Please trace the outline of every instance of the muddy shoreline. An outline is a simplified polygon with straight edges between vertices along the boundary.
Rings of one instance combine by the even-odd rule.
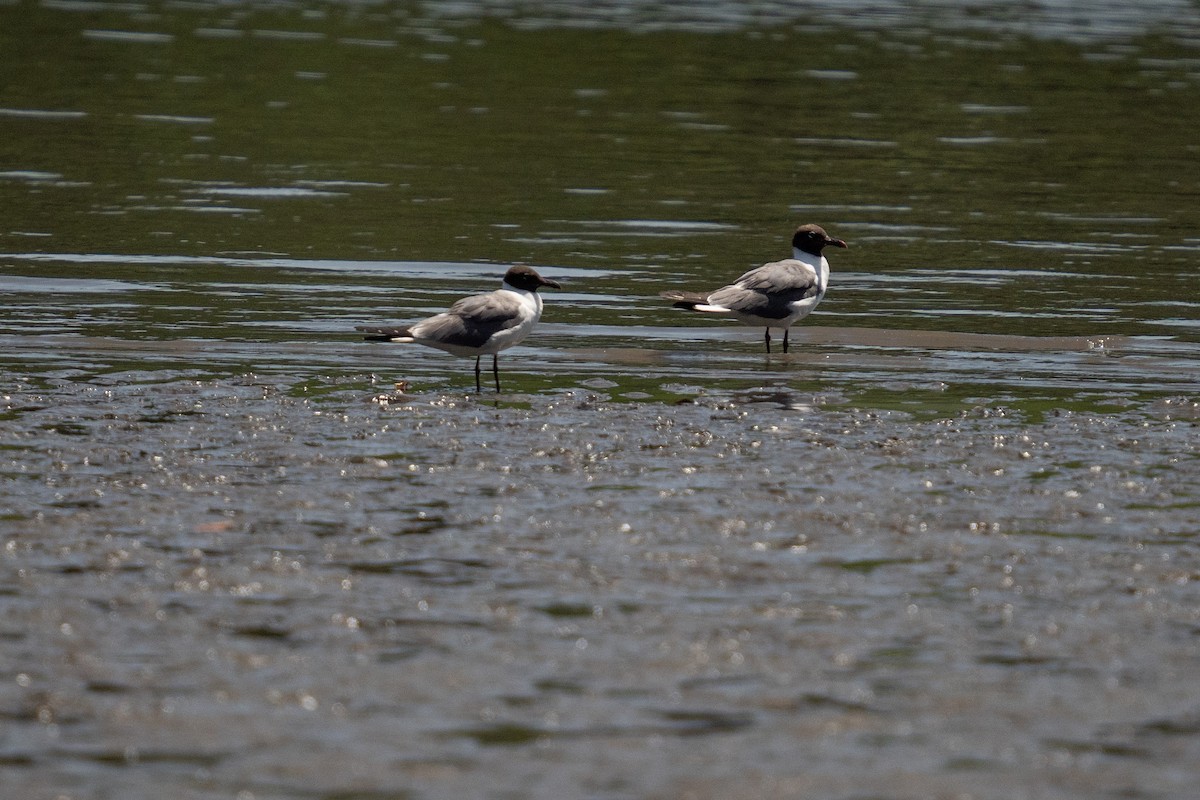
[[[526,397],[523,407],[499,407],[468,395],[424,395],[385,404],[362,386],[314,401],[246,380],[99,386],[76,384],[5,396],[4,673],[0,712],[9,721],[0,754],[6,784],[25,797],[175,794],[192,797],[399,796],[744,797],[791,793],[1080,797],[1121,789],[1166,797],[1191,787],[1196,706],[1193,693],[1200,619],[1190,598],[1200,567],[1194,534],[1196,405],[1177,398],[1106,415],[1063,412],[1033,424],[994,408],[924,422],[893,412],[782,407],[749,394],[673,405],[610,403],[594,392]]]

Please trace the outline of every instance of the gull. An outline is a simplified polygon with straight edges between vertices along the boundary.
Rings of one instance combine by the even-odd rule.
[[[793,258],[765,264],[744,274],[733,283],[710,293],[702,293],[672,290],[662,292],[660,296],[673,302],[674,307],[703,312],[725,315],[745,325],[765,327],[764,337],[767,353],[771,352],[771,328],[783,329],[783,352],[788,352],[788,330],[791,325],[808,315],[822,300],[828,287],[829,265],[821,250],[826,246],[849,247],[844,241],[831,237],[817,224],[805,224],[797,228],[792,238]]]
[[[562,288],[558,282],[544,278],[533,268],[518,264],[506,272],[500,289],[488,293],[470,296],[457,301],[446,311],[410,325],[400,327],[356,326],[356,330],[366,333],[365,340],[408,343],[413,342],[442,350],[458,356],[475,357],[476,393],[481,391],[481,355],[492,354],[492,368],[497,393],[501,391],[498,367],[498,353],[524,340],[539,320],[543,309],[543,301],[537,290],[542,287]]]

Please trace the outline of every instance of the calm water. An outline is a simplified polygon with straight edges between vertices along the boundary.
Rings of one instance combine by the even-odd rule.
[[[1200,781],[1199,465],[1200,327],[1200,14],[1192,3],[1128,4],[752,3],[106,3],[0,2],[0,362],[4,369],[0,511],[0,795],[27,798],[742,798],[1179,798]],[[354,324],[414,320],[497,282],[519,260],[562,282],[533,337],[501,358],[507,392],[474,398],[470,362],[435,351],[359,343]],[[765,356],[760,331],[684,315],[656,297],[663,287],[711,288],[786,253],[791,228],[811,220],[842,239],[827,300],[792,335],[793,353]]]

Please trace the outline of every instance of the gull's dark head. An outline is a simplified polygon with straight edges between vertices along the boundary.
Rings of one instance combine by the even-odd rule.
[[[526,265],[517,265],[510,268],[505,274],[504,283],[513,288],[528,291],[536,291],[542,287],[549,287],[561,290],[561,285],[556,281],[542,277],[537,271]]]
[[[821,255],[822,249],[827,246],[834,246],[844,248],[848,247],[847,242],[829,236],[823,228],[814,224],[805,224],[797,228],[793,236],[792,243],[793,248],[814,255]]]

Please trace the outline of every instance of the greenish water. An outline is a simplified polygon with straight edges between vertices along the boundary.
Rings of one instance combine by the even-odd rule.
[[[3,286],[9,298],[9,348],[40,360],[35,332],[146,341],[199,339],[211,344],[186,358],[270,372],[280,354],[273,345],[223,354],[230,342],[313,342],[311,366],[329,371],[348,365],[453,385],[461,364],[440,354],[359,355],[345,334],[355,323],[418,318],[467,293],[491,288],[504,264],[523,260],[567,281],[567,292],[552,297],[538,341],[551,349],[548,380],[528,379],[529,390],[578,385],[580,371],[624,385],[630,372],[624,363],[571,366],[567,349],[645,348],[668,359],[661,383],[727,352],[755,352],[754,333],[679,316],[655,298],[665,285],[719,285],[749,267],[786,254],[786,234],[797,221],[817,220],[853,245],[833,255],[834,286],[819,313],[797,332],[832,371],[820,379],[854,393],[864,369],[838,341],[826,350],[820,328],[881,329],[898,346],[924,354],[900,330],[1071,338],[1123,336],[1117,349],[1148,372],[1117,381],[1116,389],[1192,391],[1197,330],[1191,281],[1197,255],[1197,71],[1190,39],[1153,27],[1117,41],[1037,39],[1005,27],[946,31],[919,27],[920,15],[895,28],[777,20],[773,27],[705,24],[703,19],[655,25],[536,26],[404,6],[16,4],[0,8],[6,82],[0,98]],[[962,373],[984,368],[988,385],[1042,366],[1025,355],[1030,343],[997,340],[936,347],[935,360],[966,349]],[[1055,376],[1089,372],[1089,359],[1067,355],[1050,368]],[[741,356],[706,379],[745,385]],[[1009,352],[1002,375],[974,350]],[[890,365],[868,366],[874,383],[887,383]]]
[[[34,798],[863,798],[1179,798],[1196,786],[1200,637],[1196,607],[1200,264],[1200,16],[1194,4],[731,3],[243,3],[0,1],[0,456],[0,794]],[[501,357],[506,392],[472,396],[471,362],[426,349],[360,343],[355,324],[411,321],[497,283],[518,260],[561,282],[532,337]],[[811,220],[851,244],[833,253],[829,296],[791,335],[791,354],[762,354],[761,331],[688,316],[658,298],[661,289],[717,287],[750,267],[785,256],[792,227]]]

